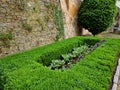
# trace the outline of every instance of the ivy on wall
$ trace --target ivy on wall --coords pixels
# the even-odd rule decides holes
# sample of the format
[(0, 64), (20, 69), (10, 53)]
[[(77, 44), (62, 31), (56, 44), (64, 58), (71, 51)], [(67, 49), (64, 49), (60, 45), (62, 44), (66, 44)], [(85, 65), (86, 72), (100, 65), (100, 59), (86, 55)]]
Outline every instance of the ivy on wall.
[(60, 8), (61, 7), (55, 6), (53, 13), (54, 24), (56, 25), (56, 30), (57, 28), (58, 32), (56, 36), (56, 40), (59, 40), (60, 38), (64, 38), (64, 29), (63, 16), (62, 12)]
[[(52, 18), (54, 22), (54, 26), (58, 32), (56, 36), (56, 39), (54, 40), (58, 41), (59, 39), (63, 39), (64, 37), (64, 25), (63, 20), (62, 16), (63, 18), (62, 12), (59, 5), (58, 6), (58, 1), (51, 1), (47, 2), (44, 2), (45, 5), (48, 10), (49, 14), (50, 15), (44, 15), (45, 19), (41, 18), (43, 19), (39, 18), (36, 20), (41, 26), (43, 30), (46, 29), (46, 26), (48, 19)], [(25, 0), (15, 0), (14, 2), (17, 4), (20, 10), (25, 10), (26, 8), (27, 1)], [(35, 10), (35, 9), (36, 8), (32, 9)], [(47, 21), (46, 19), (47, 17)]]
[(60, 40), (58, 39), (63, 39), (64, 37), (64, 27), (63, 18), (63, 14), (61, 9), (59, 5), (58, 6), (58, 2), (56, 5), (57, 0), (56, 2), (51, 2), (48, 4), (46, 6), (51, 14), (52, 16), (50, 17), (52, 17), (54, 22), (54, 26), (58, 32), (56, 36), (56, 41)]

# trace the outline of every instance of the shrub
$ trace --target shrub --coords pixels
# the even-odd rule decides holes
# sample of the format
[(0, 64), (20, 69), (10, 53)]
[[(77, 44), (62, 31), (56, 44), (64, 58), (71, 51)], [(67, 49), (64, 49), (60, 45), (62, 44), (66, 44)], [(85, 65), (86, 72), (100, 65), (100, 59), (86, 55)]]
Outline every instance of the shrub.
[(4, 85), (6, 82), (6, 77), (3, 72), (2, 70), (4, 69), (0, 70), (0, 90), (4, 90)]
[(78, 23), (83, 27), (87, 29), (94, 34), (94, 35), (99, 33), (105, 30), (109, 27), (110, 27), (113, 22), (113, 18), (115, 17), (116, 13), (116, 5), (115, 7), (116, 0), (84, 0), (84, 2), (82, 2), (78, 16)]
[[(41, 60), (47, 62), (47, 61), (56, 60), (56, 57), (59, 57), (59, 54), (65, 54), (71, 50), (74, 46), (77, 46), (81, 44), (90, 44), (96, 41), (96, 42), (101, 40), (101, 39), (90, 37), (76, 37), (58, 42), (40, 47), (27, 51), (15, 54), (15, 55), (5, 57), (0, 59), (0, 86), (2, 86), (2, 90), (108, 90), (110, 84), (112, 79), (111, 80), (117, 61), (117, 56), (119, 52), (120, 54), (120, 40), (118, 39), (104, 39), (107, 41), (99, 47), (88, 55), (80, 62), (79, 62), (74, 66), (71, 67), (71, 69), (63, 71), (55, 70), (54, 71), (49, 69), (49, 68), (42, 65), (44, 63), (37, 63), (35, 59), (42, 58), (38, 60)], [(5, 78), (1, 78), (1, 76), (5, 76)], [(84, 42), (86, 41), (90, 41), (88, 43)], [(43, 54), (43, 57), (39, 57), (42, 56)]]

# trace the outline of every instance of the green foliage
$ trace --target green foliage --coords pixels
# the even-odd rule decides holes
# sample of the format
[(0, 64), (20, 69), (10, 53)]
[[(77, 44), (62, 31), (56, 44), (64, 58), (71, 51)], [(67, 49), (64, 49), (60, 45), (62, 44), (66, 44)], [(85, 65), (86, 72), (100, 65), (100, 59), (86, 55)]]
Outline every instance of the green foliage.
[(84, 2), (82, 2), (78, 16), (78, 23), (83, 27), (87, 29), (94, 34), (94, 35), (99, 33), (105, 30), (112, 25), (113, 21), (114, 16), (115, 18), (116, 12), (116, 5), (115, 7), (116, 0), (84, 0)]
[(0, 70), (0, 90), (4, 90), (4, 85), (6, 82), (6, 76), (4, 74), (3, 70), (4, 69)]
[(55, 68), (57, 69), (64, 65), (65, 63), (65, 61), (64, 60), (60, 61), (62, 60), (52, 60), (52, 64), (51, 62), (50, 68), (56, 69)]
[(62, 57), (65, 62), (68, 62), (69, 61), (71, 57), (69, 57), (73, 55), (69, 53), (70, 54), (63, 54)]
[(57, 1), (53, 2), (48, 2), (50, 3), (46, 4), (46, 8), (48, 9), (49, 13), (51, 13), (51, 17), (50, 15), (47, 16), (46, 14), (46, 20), (48, 17), (53, 19), (55, 29), (57, 30), (57, 34), (55, 40), (58, 41), (64, 38), (64, 25), (63, 18), (63, 14), (58, 3), (56, 4), (55, 2)]
[(12, 40), (13, 36), (11, 31), (10, 31), (6, 33), (0, 33), (0, 40), (4, 41), (7, 40)]
[(72, 48), (77, 47), (80, 45), (84, 45), (85, 43), (90, 44), (84, 41), (94, 42), (98, 42), (103, 38), (97, 39), (99, 38), (87, 37), (76, 37), (58, 42), (40, 47), (27, 51), (15, 54), (15, 55), (5, 57), (0, 59), (0, 70), (5, 72), (2, 75), (6, 76), (6, 83), (3, 83), (1, 79), (0, 81), (0, 85), (4, 85), (4, 90), (40, 90), (38, 89), (45, 90), (108, 90), (110, 84), (112, 79), (112, 75), (114, 71), (114, 68), (117, 62), (117, 56), (119, 52), (120, 54), (120, 40), (118, 39), (104, 39), (107, 41), (95, 50), (85, 57), (82, 61), (77, 63), (76, 65), (71, 67), (71, 69), (67, 70), (66, 70), (62, 72), (58, 70), (51, 70), (47, 67), (43, 66), (42, 63), (35, 62), (37, 61), (35, 60), (39, 58), (39, 62), (44, 61), (45, 59), (46, 62), (50, 60), (51, 63), (53, 59), (54, 60), (55, 60), (60, 56), (58, 55), (69, 53)]
[(72, 52), (74, 58), (75, 57), (80, 56), (83, 52), (87, 51), (88, 47), (87, 45), (83, 45), (85, 46), (81, 46), (73, 49), (75, 50)]
[(50, 68), (53, 69), (61, 69), (65, 67), (63, 65), (67, 64), (71, 64), (69, 63), (74, 64), (70, 62), (72, 60), (70, 59), (77, 58), (83, 53), (85, 53), (86, 50), (87, 52), (88, 46), (86, 45), (84, 45), (73, 49), (72, 53), (66, 54), (62, 54), (61, 57), (62, 55), (62, 59), (60, 60), (52, 60), (51, 65), (50, 63)]
[(22, 23), (23, 28), (28, 31), (31, 32), (33, 28), (31, 25), (26, 22), (24, 23)]
[(56, 36), (56, 41), (60, 40), (59, 39), (64, 37), (64, 27), (63, 18), (63, 14), (59, 7), (59, 6), (56, 5), (54, 9), (53, 14), (54, 23), (56, 27), (57, 31), (58, 29), (58, 34)]

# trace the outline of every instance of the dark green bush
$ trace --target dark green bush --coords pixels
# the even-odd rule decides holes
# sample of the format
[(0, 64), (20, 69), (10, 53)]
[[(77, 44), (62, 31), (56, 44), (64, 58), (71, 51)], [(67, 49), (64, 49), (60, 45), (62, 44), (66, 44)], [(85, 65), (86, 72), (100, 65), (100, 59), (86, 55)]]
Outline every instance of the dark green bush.
[(4, 85), (6, 84), (6, 80), (7, 78), (5, 74), (4, 65), (2, 63), (0, 66), (0, 90), (4, 90)]
[(112, 25), (114, 17), (115, 17), (116, 13), (116, 5), (115, 7), (116, 0), (84, 0), (81, 5), (80, 10), (78, 16), (78, 21), (79, 25), (80, 25), (85, 28), (87, 29), (94, 34), (94, 35), (99, 33), (105, 30)]

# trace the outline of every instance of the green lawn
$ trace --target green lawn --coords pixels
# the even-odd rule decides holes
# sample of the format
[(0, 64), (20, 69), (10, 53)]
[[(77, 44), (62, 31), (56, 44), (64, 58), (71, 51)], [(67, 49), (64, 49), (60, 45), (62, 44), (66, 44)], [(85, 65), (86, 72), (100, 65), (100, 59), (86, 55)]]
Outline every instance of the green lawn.
[(52, 70), (46, 66), (44, 65), (48, 65), (51, 61), (51, 60), (59, 58), (61, 54), (65, 54), (69, 52), (71, 52), (72, 48), (82, 45), (86, 43), (90, 45), (94, 45), (97, 42), (104, 39), (104, 38), (89, 37), (75, 37), (69, 39), (54, 43), (40, 47), (27, 51), (8, 56), (0, 59), (0, 90), (108, 90), (111, 80), (114, 69), (117, 62), (118, 55), (120, 52), (120, 39), (105, 39), (108, 42), (106, 42), (99, 47), (88, 55), (81, 61), (76, 64), (69, 69), (63, 70), (65, 71), (56, 70)]

